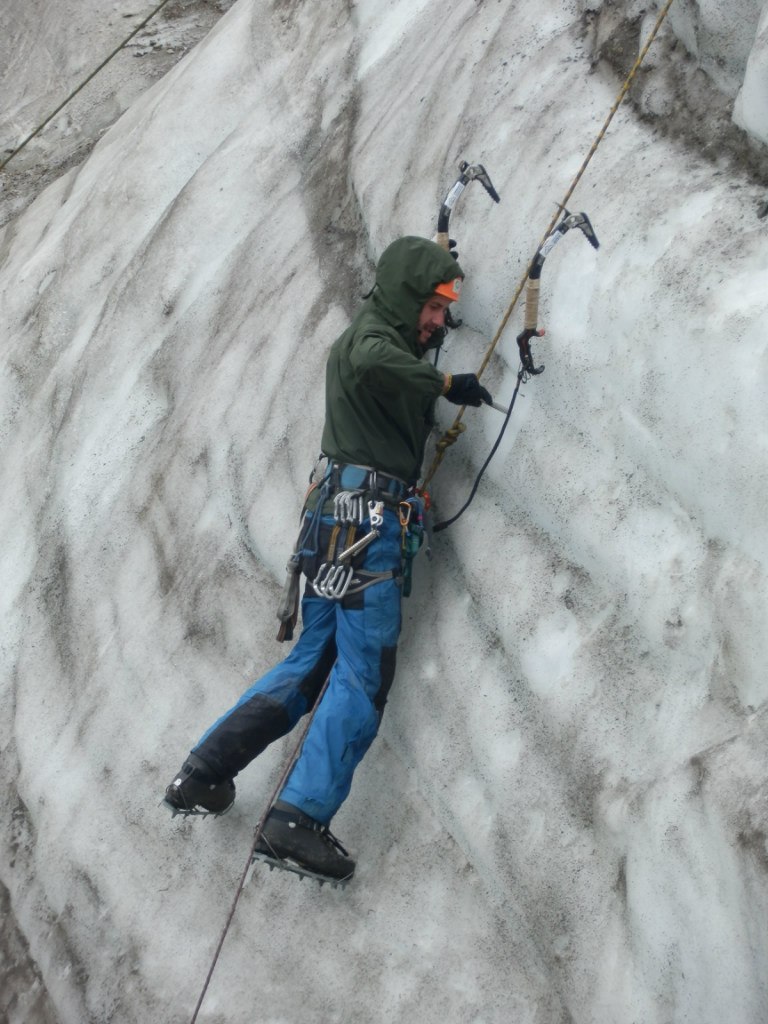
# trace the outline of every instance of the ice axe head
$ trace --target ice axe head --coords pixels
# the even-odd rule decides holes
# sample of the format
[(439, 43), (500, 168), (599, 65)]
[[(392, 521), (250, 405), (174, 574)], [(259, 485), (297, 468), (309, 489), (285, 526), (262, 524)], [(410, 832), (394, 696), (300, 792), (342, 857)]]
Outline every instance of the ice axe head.
[(566, 216), (557, 229), (563, 233), (571, 228), (578, 228), (582, 231), (589, 242), (595, 249), (599, 249), (599, 242), (588, 216), (584, 211), (577, 214), (571, 214), (565, 209)]
[(476, 180), (480, 182), (486, 190), (494, 202), (500, 202), (500, 197), (496, 191), (487, 172), (482, 164), (469, 165), (468, 163), (463, 161), (459, 166), (460, 172), (467, 182), (472, 180)]

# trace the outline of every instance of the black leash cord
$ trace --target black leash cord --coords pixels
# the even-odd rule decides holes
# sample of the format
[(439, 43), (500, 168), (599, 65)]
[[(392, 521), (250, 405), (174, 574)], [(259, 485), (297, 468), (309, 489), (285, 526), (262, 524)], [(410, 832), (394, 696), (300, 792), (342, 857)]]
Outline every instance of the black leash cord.
[(449, 519), (439, 523), (433, 527), (433, 534), (442, 531), (457, 521), (470, 505), (478, 489), (481, 479), (500, 445), (509, 422), (521, 384), (528, 378), (522, 366), (517, 375), (517, 382), (505, 419), (498, 436), (486, 460), (478, 473), (467, 501), (457, 513)]

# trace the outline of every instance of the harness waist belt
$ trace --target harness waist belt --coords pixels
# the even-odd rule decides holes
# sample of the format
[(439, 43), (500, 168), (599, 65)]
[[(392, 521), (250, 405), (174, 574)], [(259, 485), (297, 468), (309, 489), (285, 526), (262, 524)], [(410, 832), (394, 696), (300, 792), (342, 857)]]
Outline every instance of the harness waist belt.
[(348, 464), (341, 464), (333, 461), (329, 461), (325, 474), (326, 479), (330, 477), (333, 490), (357, 490), (369, 492), (377, 499), (384, 499), (389, 498), (396, 502), (402, 499), (410, 489), (408, 484), (403, 480), (370, 467)]

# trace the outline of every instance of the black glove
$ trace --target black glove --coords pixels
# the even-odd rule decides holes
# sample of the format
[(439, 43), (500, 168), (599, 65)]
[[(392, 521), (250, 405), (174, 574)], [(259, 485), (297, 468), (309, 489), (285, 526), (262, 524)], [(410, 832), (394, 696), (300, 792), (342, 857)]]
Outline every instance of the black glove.
[(457, 261), (459, 254), (457, 248), (456, 249), (457, 244), (455, 239), (449, 239), (449, 254)]
[(478, 407), (484, 402), (490, 405), (492, 401), (492, 396), (480, 383), (477, 376), (473, 373), (451, 375), (449, 386), (444, 396), (451, 402), (458, 405), (466, 405)]

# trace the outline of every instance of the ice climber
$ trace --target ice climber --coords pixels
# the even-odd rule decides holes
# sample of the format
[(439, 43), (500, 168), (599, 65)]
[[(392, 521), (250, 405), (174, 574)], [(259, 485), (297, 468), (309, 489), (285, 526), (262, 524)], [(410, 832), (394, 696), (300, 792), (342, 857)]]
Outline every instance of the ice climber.
[[(302, 631), (290, 654), (250, 687), (235, 705), (206, 731), (166, 790), (165, 802), (180, 813), (223, 813), (235, 801), (234, 777), (272, 742), (286, 734), (313, 706), (330, 672), (329, 684), (312, 721), (298, 759), (266, 821), (256, 852), (331, 879), (350, 879), (356, 864), (327, 828), (350, 790), (353, 774), (376, 735), (395, 672), (396, 648), (400, 631), (404, 549), (422, 508), (415, 490), (437, 399), (442, 395), (451, 403), (477, 406), (492, 399), (474, 374), (443, 374), (422, 357), (445, 322), (446, 310), (458, 296), (464, 274), (454, 257), (431, 240), (405, 236), (392, 243), (379, 259), (374, 287), (350, 325), (331, 347), (327, 363), (325, 423), (321, 446), (326, 462), (317, 472), (302, 513), (302, 524), (293, 562), (308, 579), (301, 605)], [(362, 540), (357, 555), (343, 553)]]

